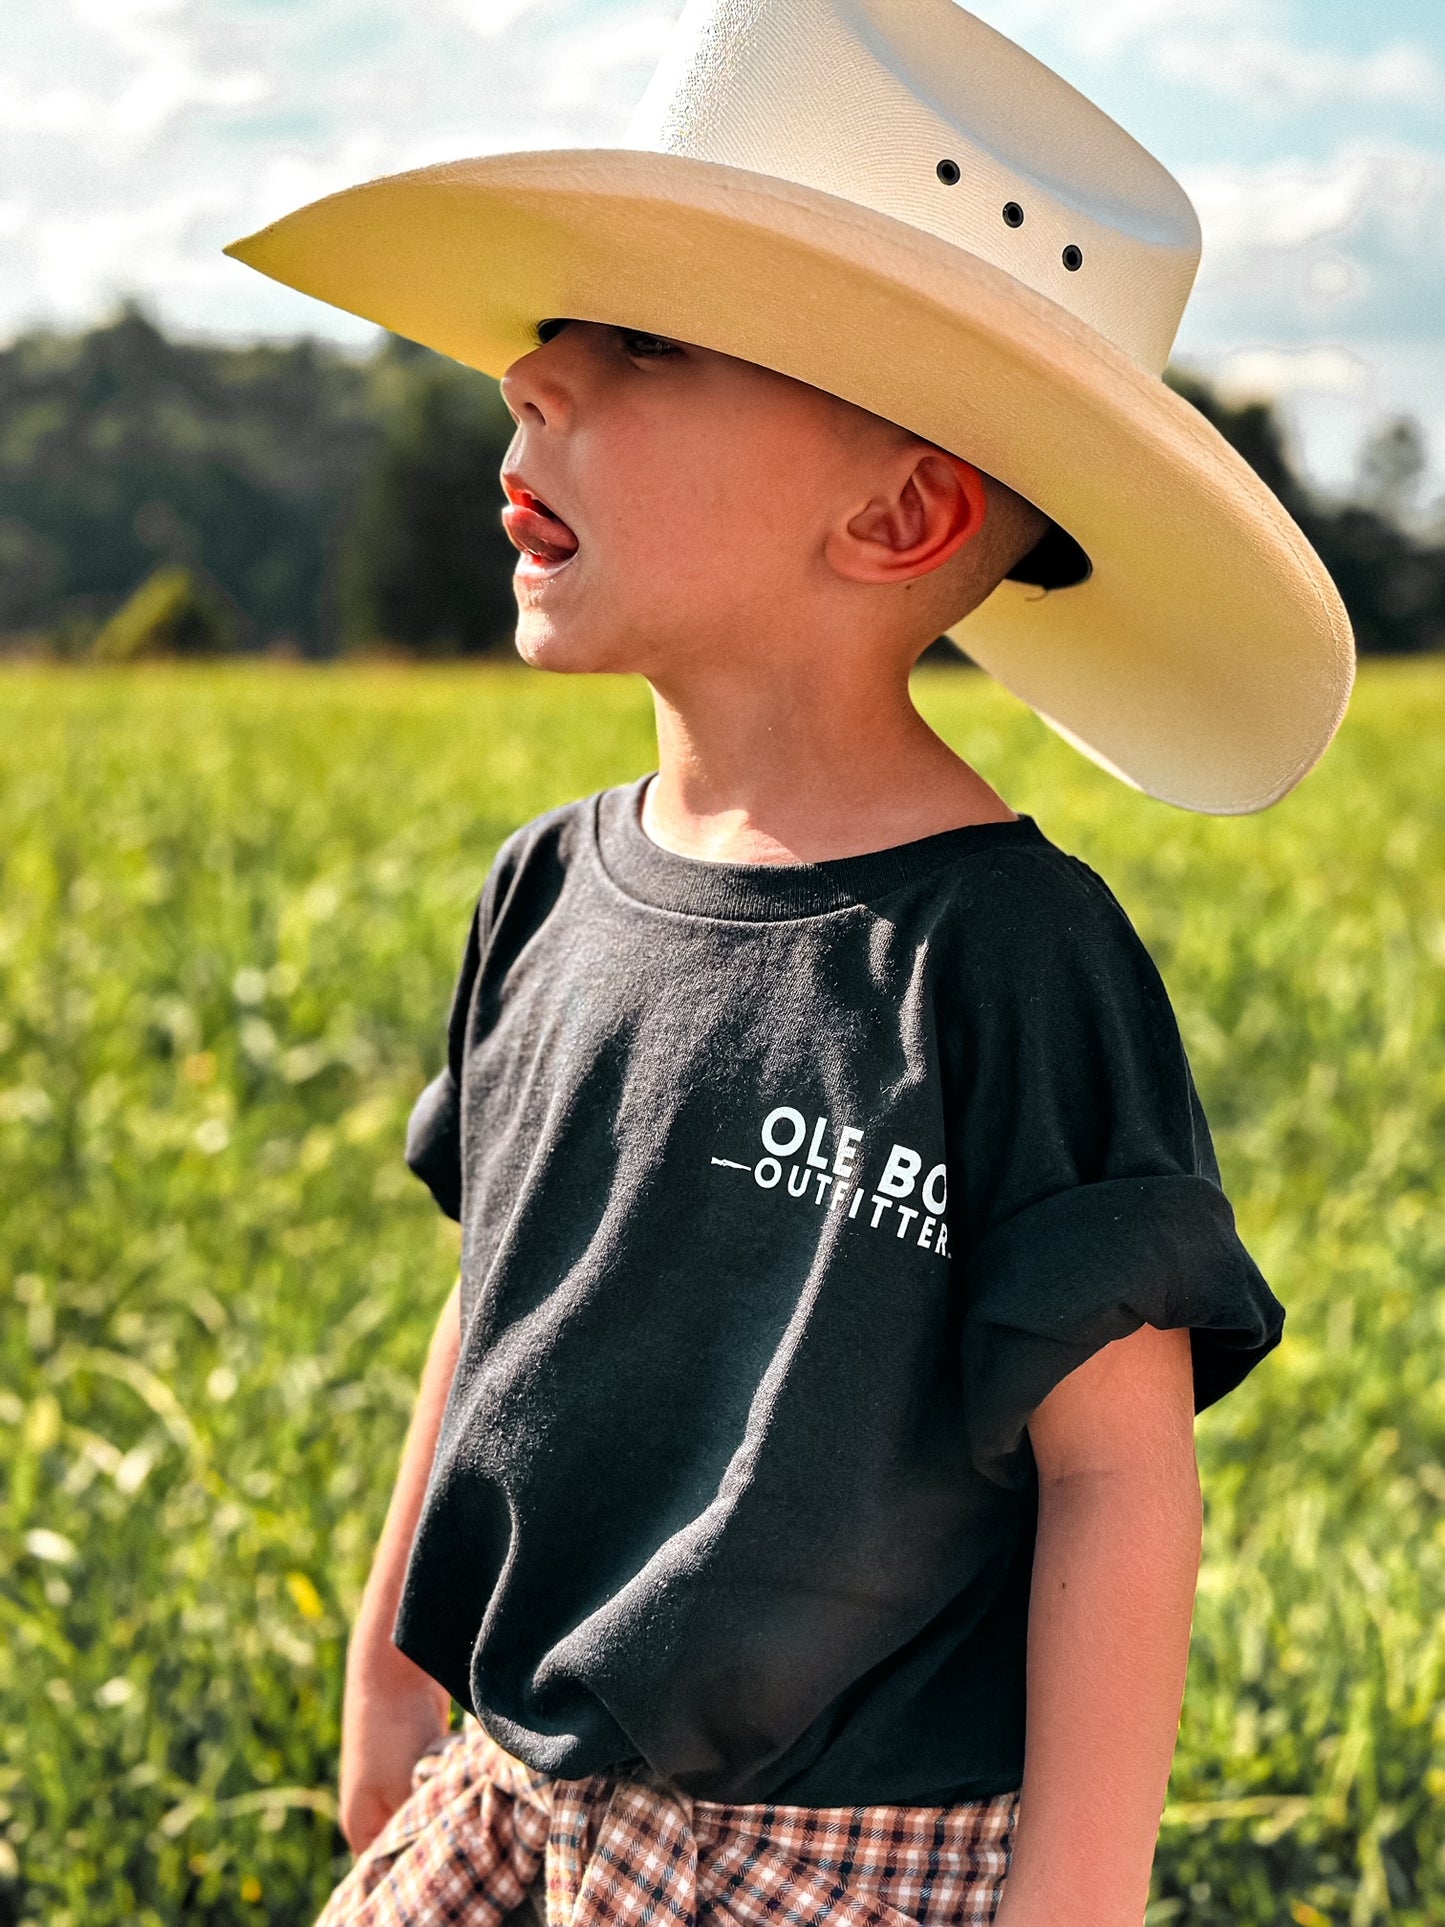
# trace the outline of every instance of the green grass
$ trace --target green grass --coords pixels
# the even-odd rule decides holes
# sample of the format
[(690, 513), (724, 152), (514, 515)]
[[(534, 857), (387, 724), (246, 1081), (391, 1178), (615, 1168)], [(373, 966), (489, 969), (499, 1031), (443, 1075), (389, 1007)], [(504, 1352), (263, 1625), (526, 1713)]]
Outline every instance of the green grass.
[[(438, 1062), (443, 1018), (472, 902), (503, 834), (544, 807), (651, 766), (650, 713), (639, 685), (555, 681), (512, 670), (236, 670), (81, 675), (25, 670), (0, 676), (0, 1444), (0, 1924), (308, 1923), (343, 1864), (331, 1806), (344, 1632), (364, 1577), (427, 1335), (455, 1271), (455, 1235), (400, 1163), (409, 1102)], [(1282, 1347), (1198, 1425), (1208, 1524), (1188, 1693), (1149, 1921), (1419, 1927), (1445, 1920), (1445, 1239), (1435, 1175), (1445, 1140), (1445, 666), (1374, 665), (1326, 762), (1291, 798), (1257, 819), (1200, 819), (1142, 798), (1091, 768), (980, 675), (935, 674), (920, 683), (929, 715), (1005, 794), (1111, 881), (1158, 958), (1175, 1000), (1245, 1237), (1289, 1313)]]

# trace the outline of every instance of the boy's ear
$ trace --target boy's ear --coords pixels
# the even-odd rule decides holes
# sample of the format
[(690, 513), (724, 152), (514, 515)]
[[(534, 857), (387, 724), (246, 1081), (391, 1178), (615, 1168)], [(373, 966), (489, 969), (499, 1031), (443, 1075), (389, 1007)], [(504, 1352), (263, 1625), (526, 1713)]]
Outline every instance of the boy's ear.
[(899, 488), (881, 491), (844, 526), (832, 532), (825, 547), (829, 563), (845, 579), (876, 584), (902, 583), (927, 574), (941, 566), (982, 531), (987, 513), (986, 487), (979, 470), (959, 457), (938, 449), (923, 449)]

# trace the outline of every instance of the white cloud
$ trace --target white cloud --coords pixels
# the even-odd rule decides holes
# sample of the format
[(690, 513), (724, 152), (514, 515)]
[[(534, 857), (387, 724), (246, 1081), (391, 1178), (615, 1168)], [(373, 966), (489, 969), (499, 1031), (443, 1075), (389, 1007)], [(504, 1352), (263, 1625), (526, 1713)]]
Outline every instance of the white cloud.
[(1312, 259), (1306, 271), (1305, 282), (1308, 294), (1322, 309), (1361, 293), (1366, 285), (1367, 278), (1359, 264), (1342, 255), (1327, 253)]
[(239, 108), (264, 100), (269, 90), (265, 77), (253, 71), (210, 76), (180, 60), (153, 63), (135, 78), (110, 107), (109, 120), (120, 134), (146, 140), (162, 130), (183, 111), (192, 107)]
[(1102, 0), (1101, 4), (1074, 8), (1069, 28), (1079, 50), (1096, 59), (1111, 59), (1139, 41), (1152, 39), (1162, 30), (1173, 32), (1197, 22), (1214, 27), (1246, 16), (1245, 0)]
[(1243, 260), (1259, 251), (1294, 250), (1344, 230), (1360, 210), (1368, 180), (1368, 169), (1357, 161), (1323, 172), (1303, 164), (1281, 163), (1262, 170), (1227, 167), (1187, 171), (1183, 180), (1201, 220), (1206, 254), (1218, 266), (1226, 261)]
[(171, 0), (166, 4), (146, 4), (141, 0), (70, 0), (70, 8), (80, 35), (90, 42), (109, 42), (115, 50), (142, 64), (174, 58), (186, 43), (186, 36), (172, 25), (173, 17), (185, 11), (185, 0)]
[(454, 0), (454, 10), (457, 18), (473, 32), (485, 38), (496, 38), (509, 31), (527, 14), (537, 10), (545, 0)]
[(556, 51), (540, 95), (552, 110), (595, 109), (613, 101), (631, 106), (640, 95), (674, 23), (675, 13), (655, 6), (625, 10), (591, 28), (571, 32)]
[[(12, 39), (16, 69), (0, 73), (0, 128), (8, 142), (26, 136), (66, 139), (84, 133), (88, 147), (112, 145), (127, 149), (146, 145), (189, 109), (233, 110), (254, 105), (270, 92), (266, 77), (254, 67), (210, 67), (200, 59), (192, 36), (175, 22), (187, 0), (72, 0), (78, 26), (71, 26), (75, 58), (65, 62), (63, 73), (37, 75), (37, 48), (23, 32)], [(64, 19), (57, 35), (53, 15), (49, 26), (56, 42), (65, 45)]]
[(82, 19), (95, 26), (117, 30), (123, 30), (143, 25), (147, 22), (172, 16), (186, 10), (191, 0), (74, 0), (75, 11)]
[(1402, 239), (1434, 229), (1431, 238), (1438, 246), (1440, 222), (1445, 216), (1445, 157), (1400, 147), (1393, 150), (1350, 149), (1323, 165), (1284, 161), (1259, 169), (1224, 167), (1183, 171), (1183, 181), (1200, 215), (1206, 254), (1214, 273), (1251, 274), (1261, 256), (1296, 251), (1345, 235), (1369, 217)]
[(11, 136), (23, 133), (69, 135), (85, 126), (93, 114), (94, 104), (81, 90), (71, 87), (59, 87), (31, 94), (14, 74), (0, 74), (0, 119)]
[(1267, 11), (1278, 11), (1276, 0), (1093, 0), (1093, 4), (1080, 4), (1080, 0), (1017, 0), (1005, 8), (990, 6), (988, 15), (1001, 31), (1026, 38), (1029, 26), (1041, 24), (1057, 30), (1073, 49), (1095, 63), (1113, 60), (1140, 43), (1154, 40), (1159, 34), (1197, 26), (1212, 27), (1256, 21)]
[(1296, 111), (1338, 103), (1429, 104), (1445, 98), (1445, 76), (1425, 48), (1404, 42), (1385, 46), (1365, 56), (1353, 57), (1325, 49), (1309, 49), (1279, 38), (1251, 33), (1214, 39), (1173, 34), (1159, 41), (1151, 52), (1152, 65), (1165, 77), (1226, 95), (1265, 112)]
[(235, 108), (249, 106), (265, 98), (269, 90), (265, 78), (255, 71), (209, 75), (182, 60), (169, 57), (146, 65), (118, 91), (105, 95), (66, 86), (31, 95), (13, 75), (0, 74), (0, 116), (11, 139), (22, 133), (65, 138), (84, 131), (92, 141), (112, 136), (125, 143), (145, 143), (164, 130), (184, 111), (194, 107)]
[(1221, 392), (1233, 403), (1258, 398), (1284, 399), (1299, 396), (1360, 397), (1369, 393), (1373, 379), (1368, 363), (1360, 356), (1340, 346), (1323, 345), (1291, 350), (1268, 347), (1246, 348), (1224, 358), (1213, 371)]
[(160, 284), (177, 290), (204, 278), (217, 283), (220, 276), (205, 252), (194, 245), (199, 232), (213, 225), (221, 197), (214, 189), (181, 191), (161, 200), (129, 209), (114, 207), (89, 215), (51, 220), (30, 230), (34, 290), (44, 311), (74, 322), (110, 307), (121, 295), (142, 294)]
[(1322, 24), (1329, 32), (1329, 11), (1294, 0), (1092, 0), (974, 0), (1001, 31), (1028, 39), (1032, 28), (1097, 69), (1131, 57), (1146, 71), (1196, 92), (1203, 90), (1231, 99), (1262, 115), (1307, 112), (1335, 104), (1427, 106), (1445, 102), (1445, 76), (1440, 59), (1418, 40), (1393, 39), (1357, 55), (1312, 43)]

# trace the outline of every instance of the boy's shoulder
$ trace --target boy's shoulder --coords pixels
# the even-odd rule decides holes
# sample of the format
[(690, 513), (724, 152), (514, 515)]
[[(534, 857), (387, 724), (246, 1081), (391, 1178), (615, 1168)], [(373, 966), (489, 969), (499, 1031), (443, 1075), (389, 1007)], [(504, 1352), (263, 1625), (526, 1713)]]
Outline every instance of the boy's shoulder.
[(518, 826), (499, 844), (491, 870), (513, 871), (536, 854), (556, 852), (564, 861), (573, 855), (579, 838), (590, 834), (591, 819), (599, 793), (592, 793), (545, 811)]
[(1053, 956), (1076, 949), (1144, 951), (1144, 942), (1127, 910), (1105, 878), (1085, 859), (1053, 841), (1028, 814), (1005, 827), (1010, 834), (964, 845), (939, 879), (939, 896), (960, 932), (976, 937), (986, 932), (995, 950)]
[(1061, 1048), (1073, 1048), (1084, 1035), (1137, 1034), (1140, 1026), (1172, 1050), (1179, 1026), (1161, 967), (1114, 889), (1089, 862), (1050, 840), (1030, 818), (1022, 818), (1017, 835), (958, 857), (939, 878), (932, 914), (933, 977), (954, 1015), (998, 1029), (1000, 1036), (1049, 1036)]
[(551, 879), (557, 887), (592, 835), (592, 817), (597, 798), (595, 793), (549, 809), (514, 829), (498, 847), (486, 877), (477, 909), (483, 929), (494, 923), (523, 883), (533, 884)]

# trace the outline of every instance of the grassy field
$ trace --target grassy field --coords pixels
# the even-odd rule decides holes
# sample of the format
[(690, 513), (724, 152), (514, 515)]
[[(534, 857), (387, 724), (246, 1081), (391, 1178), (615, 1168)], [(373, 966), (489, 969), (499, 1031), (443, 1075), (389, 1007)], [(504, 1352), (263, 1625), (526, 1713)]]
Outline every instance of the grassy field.
[[(344, 1636), (382, 1511), (426, 1336), (455, 1271), (455, 1235), (400, 1163), (409, 1102), (438, 1063), (443, 1018), (472, 902), (501, 836), (543, 808), (651, 766), (650, 714), (638, 685), (552, 681), (522, 671), (231, 670), (81, 676), (25, 670), (0, 676), (0, 1536), (0, 1921), (61, 1927), (308, 1922), (342, 1865), (331, 1797)], [(1282, 1347), (1197, 1426), (1208, 1520), (1190, 1683), (1148, 1920), (1186, 1927), (1424, 1927), (1445, 1920), (1445, 1243), (1437, 1177), (1445, 1135), (1445, 666), (1369, 667), (1342, 737), (1296, 795), (1254, 820), (1198, 819), (1140, 797), (1091, 768), (980, 675), (933, 673), (919, 691), (938, 727), (1049, 834), (1099, 868), (1135, 917), (1171, 988), (1245, 1237), (1289, 1313)]]

